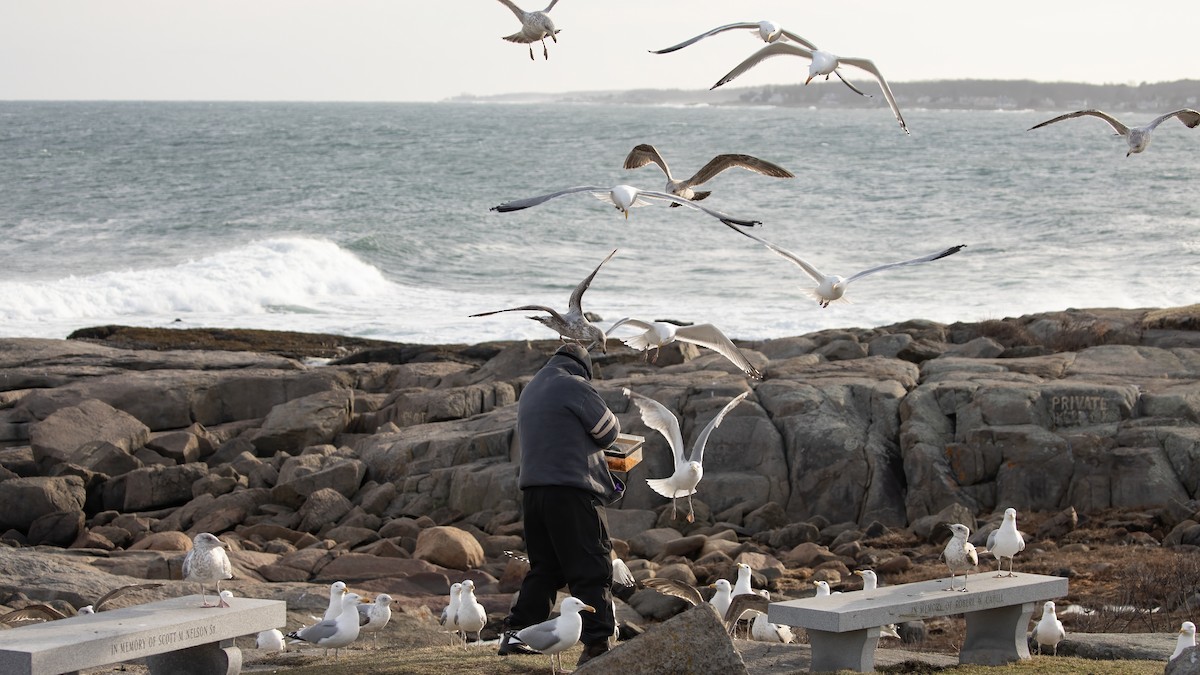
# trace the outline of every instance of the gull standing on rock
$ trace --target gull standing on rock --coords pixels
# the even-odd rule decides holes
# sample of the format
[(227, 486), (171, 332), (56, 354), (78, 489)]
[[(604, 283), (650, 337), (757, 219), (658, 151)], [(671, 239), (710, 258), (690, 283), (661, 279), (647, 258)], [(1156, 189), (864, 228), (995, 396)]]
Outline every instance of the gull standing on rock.
[(1030, 127), (1030, 131), (1044, 126), (1068, 119), (1084, 116), (1098, 117), (1108, 123), (1118, 134), (1126, 137), (1129, 148), (1125, 157), (1144, 151), (1150, 142), (1150, 137), (1155, 128), (1164, 121), (1176, 116), (1185, 125), (1190, 128), (1196, 128), (1200, 123), (1200, 112), (1190, 109), (1181, 109), (1162, 115), (1144, 126), (1136, 127), (1128, 127), (1112, 116), (1099, 110), (1089, 109), (1065, 114)]
[(582, 309), (581, 300), (600, 268), (612, 258), (618, 250), (614, 249), (573, 291), (569, 300), (569, 309), (565, 314), (561, 314), (555, 309), (541, 305), (529, 305), (486, 312), (470, 315), (472, 318), (513, 311), (541, 311), (549, 313), (548, 317), (534, 316), (528, 317), (557, 332), (563, 341), (574, 340), (586, 349), (591, 342), (598, 342), (605, 353), (607, 348), (607, 337), (603, 330), (589, 320)]
[[(649, 144), (638, 144), (627, 156), (624, 163), (624, 169), (636, 169), (650, 163), (656, 164), (666, 176), (667, 180), (665, 191), (685, 199), (697, 201), (707, 198), (712, 192), (706, 191), (694, 191), (692, 187), (705, 183), (727, 169), (742, 168), (770, 177), (789, 178), (795, 177), (792, 173), (775, 164), (745, 154), (722, 154), (713, 158), (690, 178), (683, 180), (675, 180), (667, 163), (654, 146)], [(671, 207), (679, 206), (672, 202)]]
[[(1025, 542), (1016, 525), (1016, 510), (1010, 507), (1005, 510), (1003, 521), (999, 527), (989, 534), (986, 546), (988, 550), (998, 561), (997, 577), (1005, 576), (1010, 577), (1015, 576), (1012, 569), (1014, 556), (1025, 548)], [(1002, 574), (1002, 562), (1005, 557), (1010, 560), (1009, 572), (1007, 575)]]
[[(199, 582), (201, 586), (202, 603), (201, 607), (230, 607), (220, 593), (219, 581), (232, 578), (232, 567), (225, 550), (228, 546), (212, 534), (207, 532), (196, 535), (193, 541), (193, 546), (184, 559), (182, 569), (184, 579), (188, 581)], [(216, 606), (209, 604), (205, 597), (205, 584), (210, 581), (215, 583), (219, 602)]]
[(339, 649), (353, 643), (358, 637), (360, 628), (358, 612), (356, 608), (361, 598), (357, 594), (347, 593), (342, 599), (342, 609), (336, 618), (324, 620), (314, 625), (288, 634), (288, 638), (303, 641), (326, 649), (334, 649), (336, 660), (339, 654)]
[(1062, 623), (1057, 617), (1053, 600), (1044, 603), (1043, 614), (1035, 629), (1035, 638), (1038, 645), (1038, 653), (1041, 654), (1043, 646), (1050, 646), (1053, 650), (1053, 654), (1057, 656), (1057, 646), (1065, 637), (1065, 630)]
[(1178, 633), (1177, 643), (1174, 651), (1168, 660), (1174, 660), (1187, 649), (1196, 646), (1196, 627), (1194, 623), (1190, 621), (1184, 621)]
[(530, 647), (550, 656), (553, 675), (562, 670), (560, 653), (573, 646), (579, 641), (582, 631), (582, 618), (579, 613), (583, 611), (596, 612), (593, 607), (572, 596), (565, 599), (561, 603), (559, 616), (523, 629), (519, 630), (515, 636)]
[(639, 409), (642, 420), (647, 426), (659, 432), (668, 442), (674, 456), (674, 472), (670, 477), (659, 479), (647, 479), (647, 483), (656, 493), (672, 499), (672, 520), (676, 517), (676, 498), (687, 496), (689, 510), (686, 519), (689, 523), (694, 522), (694, 513), (691, 498), (703, 476), (703, 453), (712, 431), (718, 427), (727, 413), (748, 396), (749, 392), (744, 392), (727, 403), (701, 431), (694, 442), (690, 457), (684, 457), (684, 443), (678, 420), (667, 408), (657, 401), (623, 388), (623, 393), (631, 399)]
[(731, 227), (734, 231), (742, 234), (758, 242), (777, 254), (798, 266), (819, 285), (809, 293), (823, 308), (834, 302), (841, 301), (848, 285), (854, 281), (875, 273), (894, 268), (931, 262), (955, 254), (967, 245), (954, 246), (938, 252), (910, 260), (881, 265), (858, 272), (845, 279), (837, 275), (827, 275), (793, 253), (746, 231)]
[(654, 202), (665, 202), (698, 210), (716, 218), (729, 225), (749, 226), (760, 225), (761, 221), (738, 219), (690, 200), (665, 192), (645, 190), (626, 185), (618, 185), (613, 187), (591, 186), (574, 187), (538, 196), (501, 203), (489, 210), (505, 213), (529, 208), (561, 196), (586, 192), (598, 199), (612, 204), (628, 218), (630, 209), (649, 205)]
[(477, 601), (474, 591), (474, 582), (468, 578), (462, 582), (456, 623), (464, 635), (464, 648), (466, 644), (466, 638), (469, 633), (476, 633), (477, 643), (480, 639), (480, 634), (487, 621), (486, 609)]
[[(951, 573), (951, 585), (949, 590), (966, 591), (966, 579), (971, 569), (978, 565), (978, 556), (975, 546), (968, 541), (970, 531), (967, 526), (956, 523), (947, 525), (953, 533), (942, 554)], [(963, 588), (955, 588), (955, 577), (958, 570), (963, 570), (964, 575)]]
[(624, 326), (632, 326), (644, 331), (636, 335), (620, 339), (626, 346), (648, 353), (652, 347), (654, 352), (651, 362), (655, 362), (661, 347), (676, 341), (694, 344), (708, 348), (722, 355), (739, 368), (746, 375), (755, 379), (762, 379), (763, 375), (717, 327), (709, 323), (680, 326), (666, 322), (648, 321), (632, 318), (623, 318), (616, 322), (606, 331), (606, 335), (610, 335), (618, 328)]
[(824, 75), (827, 80), (830, 74), (835, 74), (851, 89), (861, 95), (867, 96), (847, 80), (838, 70), (841, 65), (854, 66), (867, 72), (876, 78), (889, 105), (900, 126), (906, 134), (910, 133), (902, 116), (890, 87), (872, 60), (858, 57), (840, 57), (832, 53), (814, 48), (808, 48), (784, 42), (775, 42), (764, 47), (749, 57), (720, 79), (711, 89), (719, 87), (733, 80), (767, 58), (780, 55), (790, 55), (805, 58), (811, 61), (805, 85), (816, 77)]
[(380, 593), (371, 604), (360, 604), (355, 607), (359, 615), (360, 632), (364, 631), (372, 635), (373, 646), (377, 648), (378, 633), (389, 623), (392, 614), (390, 606), (392, 600), (391, 596), (385, 593)]
[(815, 46), (808, 41), (768, 20), (754, 22), (741, 22), (720, 26), (675, 45), (661, 50), (652, 50), (651, 53), (658, 54), (665, 54), (673, 52), (688, 46), (708, 37), (731, 30), (743, 30), (747, 29), (757, 33), (758, 37), (765, 43), (772, 43), (784, 39), (793, 41), (815, 50)]
[(527, 12), (521, 9), (510, 0), (498, 0), (509, 8), (523, 24), (521, 30), (502, 39), (511, 42), (529, 44), (529, 51), (531, 60), (535, 60), (532, 48), (532, 42), (539, 41), (543, 44), (544, 59), (548, 59), (548, 51), (544, 39), (549, 36), (556, 44), (557, 40), (556, 35), (560, 30), (556, 28), (548, 14), (559, 0), (552, 0), (546, 8), (540, 11)]

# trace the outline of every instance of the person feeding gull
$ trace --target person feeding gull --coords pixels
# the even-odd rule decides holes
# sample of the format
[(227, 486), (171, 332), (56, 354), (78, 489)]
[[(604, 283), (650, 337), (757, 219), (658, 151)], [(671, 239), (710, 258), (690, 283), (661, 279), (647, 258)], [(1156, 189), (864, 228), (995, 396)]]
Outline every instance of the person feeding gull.
[[(951, 573), (951, 585), (949, 590), (966, 591), (966, 579), (971, 569), (978, 565), (978, 556), (975, 546), (968, 541), (970, 531), (968, 527), (962, 524), (955, 523), (946, 525), (952, 532), (952, 536), (943, 551), (942, 555)], [(958, 570), (962, 570), (964, 574), (963, 588), (955, 588), (955, 577)]]
[(650, 50), (655, 54), (667, 54), (691, 45), (708, 37), (732, 30), (749, 30), (757, 35), (764, 42), (769, 44), (782, 40), (790, 40), (815, 50), (815, 46), (805, 39), (791, 32), (768, 20), (754, 22), (739, 22), (717, 27), (673, 46), (659, 50)]
[(849, 284), (859, 279), (885, 270), (931, 262), (954, 254), (965, 248), (965, 244), (955, 246), (911, 260), (880, 265), (856, 273), (847, 278), (836, 275), (826, 275), (809, 263), (793, 253), (746, 231), (731, 227), (735, 231), (740, 233), (758, 242), (799, 267), (817, 283), (817, 287), (808, 293), (824, 308), (835, 302), (844, 301), (843, 297)]
[(1160, 116), (1144, 126), (1134, 127), (1128, 127), (1111, 115), (1095, 109), (1090, 109), (1064, 114), (1031, 127), (1029, 131), (1068, 119), (1084, 116), (1090, 116), (1100, 118), (1106, 122), (1120, 135), (1126, 137), (1128, 144), (1127, 158), (1133, 154), (1143, 152), (1149, 144), (1151, 139), (1151, 134), (1162, 122), (1176, 116), (1183, 124), (1190, 128), (1194, 128), (1200, 125), (1200, 112), (1190, 109), (1180, 109)]
[(689, 510), (686, 520), (690, 523), (695, 521), (691, 497), (703, 476), (703, 453), (712, 431), (719, 426), (727, 413), (748, 396), (749, 392), (744, 392), (730, 401), (708, 422), (695, 439), (690, 456), (684, 457), (684, 442), (678, 420), (664, 405), (624, 387), (622, 392), (634, 402), (640, 412), (643, 423), (663, 436), (667, 441), (673, 453), (674, 469), (670, 477), (659, 479), (647, 479), (647, 484), (658, 494), (672, 499), (672, 519), (676, 518), (676, 498), (687, 497)]
[(841, 65), (853, 66), (867, 72), (876, 78), (887, 102), (902, 129), (906, 134), (910, 134), (890, 87), (873, 61), (858, 57), (840, 57), (830, 52), (814, 48), (808, 48), (784, 42), (775, 42), (762, 48), (739, 64), (710, 88), (715, 89), (735, 79), (764, 60), (773, 56), (786, 55), (798, 56), (810, 60), (809, 73), (804, 85), (823, 74), (827, 80), (830, 74), (835, 74), (851, 89), (862, 96), (867, 95), (848, 81), (839, 71)]
[[(1011, 577), (1015, 576), (1012, 569), (1014, 556), (1025, 548), (1025, 541), (1016, 526), (1016, 510), (1012, 508), (1006, 508), (1001, 526), (988, 535), (986, 546), (989, 552), (997, 559), (998, 567), (996, 577), (1004, 576)], [(1010, 561), (1009, 571), (1007, 575), (1002, 574), (1002, 564), (1005, 557)]]
[(656, 361), (660, 348), (676, 341), (699, 345), (715, 351), (723, 356), (736, 366), (746, 375), (755, 379), (762, 379), (763, 375), (717, 327), (709, 323), (680, 326), (669, 322), (647, 321), (627, 317), (619, 320), (607, 329), (606, 335), (610, 335), (617, 329), (624, 326), (639, 328), (642, 332), (629, 337), (618, 338), (628, 347), (649, 354), (653, 348), (653, 356), (649, 358), (651, 363)]
[(527, 12), (521, 9), (510, 0), (498, 0), (510, 9), (522, 24), (521, 30), (502, 39), (510, 42), (528, 44), (531, 61), (535, 59), (532, 47), (532, 42), (540, 41), (543, 47), (544, 59), (548, 59), (548, 49), (544, 41), (547, 36), (557, 43), (556, 34), (561, 31), (556, 28), (548, 14), (559, 0), (552, 0), (546, 8), (540, 11)]
[(1055, 605), (1053, 601), (1044, 602), (1043, 614), (1035, 628), (1034, 632), (1039, 654), (1041, 654), (1045, 646), (1051, 647), (1055, 656), (1057, 655), (1057, 646), (1065, 637), (1065, 630), (1062, 623), (1056, 616)]
[(552, 675), (562, 671), (561, 660), (561, 652), (575, 645), (580, 640), (582, 629), (582, 618), (579, 612), (584, 611), (595, 613), (595, 608), (572, 596), (563, 600), (559, 616), (517, 631), (516, 637), (532, 648), (551, 656)]
[[(184, 580), (201, 583), (202, 607), (230, 607), (220, 593), (219, 581), (232, 578), (232, 567), (225, 550), (227, 545), (211, 533), (204, 532), (195, 536), (192, 549), (185, 556), (182, 567)], [(207, 602), (204, 591), (207, 582), (215, 582), (218, 604), (213, 606)]]
[(555, 309), (541, 305), (529, 305), (469, 315), (473, 318), (513, 311), (541, 311), (549, 313), (548, 317), (536, 316), (528, 317), (557, 332), (562, 340), (572, 340), (585, 347), (591, 343), (598, 343), (603, 353), (607, 351), (607, 337), (603, 330), (589, 320), (582, 309), (581, 300), (600, 268), (612, 258), (618, 250), (614, 250), (572, 291), (569, 301), (569, 310), (565, 313), (560, 313)]
[[(714, 157), (690, 178), (683, 180), (675, 180), (667, 163), (654, 146), (649, 144), (639, 144), (632, 149), (626, 158), (624, 164), (625, 169), (636, 169), (651, 163), (656, 164), (666, 176), (667, 180), (665, 191), (685, 199), (697, 201), (707, 198), (711, 191), (696, 191), (692, 188), (708, 181), (727, 169), (742, 168), (770, 177), (789, 178), (795, 177), (792, 173), (775, 164), (745, 154), (724, 154)], [(672, 202), (671, 208), (679, 205)]]
[(529, 208), (562, 196), (586, 192), (598, 199), (613, 204), (628, 220), (630, 209), (645, 206), (655, 202), (665, 202), (698, 210), (716, 218), (727, 224), (748, 227), (761, 224), (762, 221), (738, 219), (690, 200), (665, 192), (645, 190), (626, 185), (618, 185), (613, 187), (589, 186), (574, 187), (538, 196), (501, 203), (489, 210), (505, 213)]

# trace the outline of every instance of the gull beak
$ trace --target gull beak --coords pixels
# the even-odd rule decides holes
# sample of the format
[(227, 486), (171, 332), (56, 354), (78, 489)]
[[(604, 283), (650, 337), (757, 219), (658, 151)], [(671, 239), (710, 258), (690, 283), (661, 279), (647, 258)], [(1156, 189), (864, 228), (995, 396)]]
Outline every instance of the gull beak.
[(859, 576), (863, 576), (863, 571), (859, 570), (855, 570), (857, 571), (854, 571), (854, 574)]
[(714, 583), (708, 585), (708, 588), (716, 588), (716, 584)]
[(629, 216), (629, 213), (626, 209), (624, 212), (625, 219), (628, 220)]
[(819, 583), (814, 581), (813, 584), (815, 586), (819, 586)]
[(595, 608), (589, 605), (584, 605), (581, 609), (581, 611), (586, 611), (594, 613), (596, 612)]
[(809, 83), (813, 78), (813, 76), (811, 75), (806, 79), (805, 84), (806, 85), (810, 84)]

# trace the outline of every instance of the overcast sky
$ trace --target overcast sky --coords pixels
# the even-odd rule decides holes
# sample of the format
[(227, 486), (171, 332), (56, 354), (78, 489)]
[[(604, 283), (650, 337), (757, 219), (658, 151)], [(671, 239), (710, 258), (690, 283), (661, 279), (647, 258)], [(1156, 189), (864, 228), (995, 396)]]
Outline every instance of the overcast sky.
[[(725, 33), (669, 55), (648, 54), (722, 24), (770, 19), (835, 54), (872, 58), (890, 82), (958, 78), (1129, 83), (1200, 79), (1200, 61), (1194, 59), (1200, 4), (1178, 1), (1146, 3), (1058, 0), (919, 0), (913, 3), (896, 0), (561, 0), (550, 14), (562, 32), (544, 62), (537, 44), (537, 62), (530, 62), (527, 48), (500, 40), (519, 28), (515, 16), (497, 0), (4, 0), (0, 14), (0, 99), (282, 100), (435, 101), (459, 94), (646, 88), (706, 88), (761, 45), (749, 32)], [(740, 78), (735, 85), (802, 82), (807, 66), (803, 59), (775, 58)]]

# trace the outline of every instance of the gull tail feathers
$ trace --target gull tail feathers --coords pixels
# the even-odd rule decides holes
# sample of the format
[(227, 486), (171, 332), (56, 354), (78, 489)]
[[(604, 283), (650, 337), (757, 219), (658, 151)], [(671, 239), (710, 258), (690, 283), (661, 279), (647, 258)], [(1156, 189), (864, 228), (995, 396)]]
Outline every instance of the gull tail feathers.
[(652, 346), (646, 334), (641, 334), (621, 339), (622, 342), (629, 347), (639, 351), (645, 351)]
[(670, 483), (670, 479), (645, 479), (650, 488), (663, 497), (674, 498), (686, 497), (696, 492), (696, 489), (686, 490), (673, 488)]

